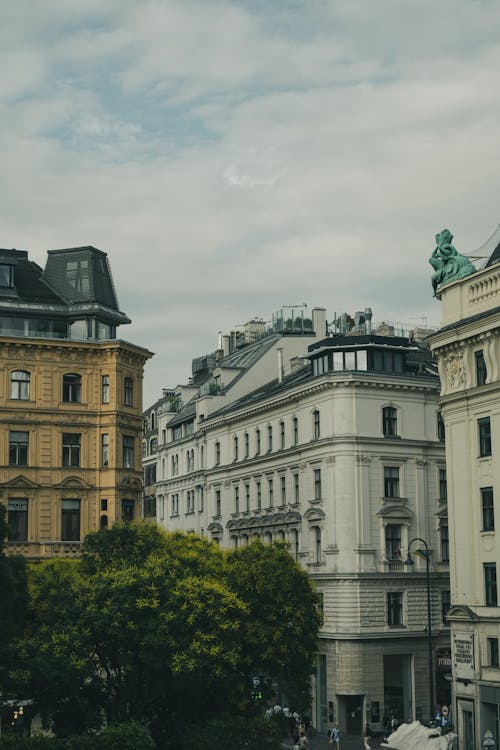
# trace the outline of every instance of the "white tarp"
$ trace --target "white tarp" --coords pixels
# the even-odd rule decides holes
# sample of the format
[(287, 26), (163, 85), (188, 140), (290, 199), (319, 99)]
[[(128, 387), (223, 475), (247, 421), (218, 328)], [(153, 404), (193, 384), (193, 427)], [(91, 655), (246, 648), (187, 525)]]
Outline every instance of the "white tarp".
[(454, 742), (456, 735), (450, 731), (447, 735), (438, 736), (439, 729), (425, 727), (420, 722), (416, 721), (410, 724), (403, 724), (388, 738), (387, 743), (384, 743), (380, 746), (392, 750), (421, 750), (426, 747), (426, 750), (451, 750), (455, 747)]

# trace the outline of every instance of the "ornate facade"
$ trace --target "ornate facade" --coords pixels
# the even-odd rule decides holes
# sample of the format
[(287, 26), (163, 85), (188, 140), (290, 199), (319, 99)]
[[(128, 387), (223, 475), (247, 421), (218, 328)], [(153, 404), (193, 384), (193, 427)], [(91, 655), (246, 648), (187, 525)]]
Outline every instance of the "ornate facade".
[[(338, 719), (345, 730), (360, 733), (365, 723), (381, 730), (384, 719), (394, 714), (400, 719), (429, 718), (429, 679), (433, 680), (439, 700), (448, 701), (449, 688), (437, 663), (449, 658), (448, 630), (445, 615), (449, 601), (446, 487), (446, 473), (437, 402), (439, 381), (429, 353), (401, 338), (371, 335), (321, 338), (304, 349), (305, 360), (292, 362), (285, 377), (269, 372), (266, 383), (228, 403), (195, 389), (179, 412), (168, 398), (158, 409), (158, 437), (156, 503), (158, 522), (164, 527), (203, 534), (227, 547), (243, 545), (254, 539), (287, 541), (294, 556), (309, 572), (319, 591), (323, 616), (314, 686), (313, 724), (323, 732)], [(431, 585), (434, 674), (429, 675), (425, 608), (426, 586), (425, 565), (421, 562), (411, 570), (403, 564), (411, 538), (424, 537), (432, 550)]]
[(436, 290), (442, 305), (442, 327), (430, 340), (440, 370), (442, 412), (447, 436), (446, 445), (449, 491), (451, 605), (449, 616), (452, 642), (452, 664), (455, 725), (458, 731), (460, 750), (471, 750), (480, 746), (487, 729), (498, 739), (500, 708), (500, 614), (497, 590), (497, 568), (500, 564), (500, 545), (496, 538), (496, 508), (500, 492), (500, 244), (485, 267), (464, 278), (445, 283)]
[(116, 326), (130, 321), (118, 308), (106, 255), (93, 247), (50, 252), (45, 272), (28, 260), (26, 252), (0, 250), (0, 500), (7, 508), (9, 527), (8, 552), (36, 559), (55, 556), (77, 556), (85, 534), (119, 520), (141, 517), (142, 480), (140, 446), (142, 423), (142, 382), (144, 363), (152, 355), (144, 349), (116, 339)]

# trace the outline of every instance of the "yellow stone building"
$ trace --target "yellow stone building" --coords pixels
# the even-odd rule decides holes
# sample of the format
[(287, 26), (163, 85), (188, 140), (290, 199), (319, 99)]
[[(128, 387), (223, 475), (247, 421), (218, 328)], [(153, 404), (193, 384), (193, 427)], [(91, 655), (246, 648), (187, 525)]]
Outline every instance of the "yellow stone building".
[(0, 250), (0, 501), (7, 506), (9, 527), (8, 551), (35, 559), (78, 555), (85, 533), (120, 521), (141, 518), (142, 478), (141, 455), (143, 367), (151, 352), (115, 338), (117, 326), (131, 321), (119, 309), (106, 254), (92, 247), (49, 251), (45, 270), (29, 260), (25, 251)]

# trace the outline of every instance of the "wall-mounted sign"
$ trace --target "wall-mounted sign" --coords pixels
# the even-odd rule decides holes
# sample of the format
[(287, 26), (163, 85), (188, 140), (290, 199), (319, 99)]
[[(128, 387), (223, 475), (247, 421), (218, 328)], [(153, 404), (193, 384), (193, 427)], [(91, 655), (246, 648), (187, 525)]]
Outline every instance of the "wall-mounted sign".
[(474, 676), (474, 637), (472, 633), (454, 633), (452, 646), (453, 652), (452, 656), (454, 669), (454, 676), (455, 678), (472, 680)]

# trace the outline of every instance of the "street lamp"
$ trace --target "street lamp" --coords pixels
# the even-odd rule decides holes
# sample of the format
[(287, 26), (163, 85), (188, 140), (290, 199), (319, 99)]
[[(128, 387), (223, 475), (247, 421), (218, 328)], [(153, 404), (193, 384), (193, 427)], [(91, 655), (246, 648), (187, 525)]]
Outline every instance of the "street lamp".
[(410, 540), (408, 544), (408, 554), (404, 564), (410, 566), (415, 564), (410, 554), (410, 548), (414, 542), (420, 542), (425, 548), (425, 550), (416, 550), (425, 558), (426, 564), (426, 577), (427, 599), (427, 623), (429, 673), (429, 685), (430, 707), (430, 720), (434, 720), (434, 711), (435, 709), (434, 702), (433, 659), (432, 648), (432, 631), (431, 608), (430, 583), (430, 572), (429, 568), (430, 562), (430, 553), (428, 544), (423, 538), (415, 537)]

